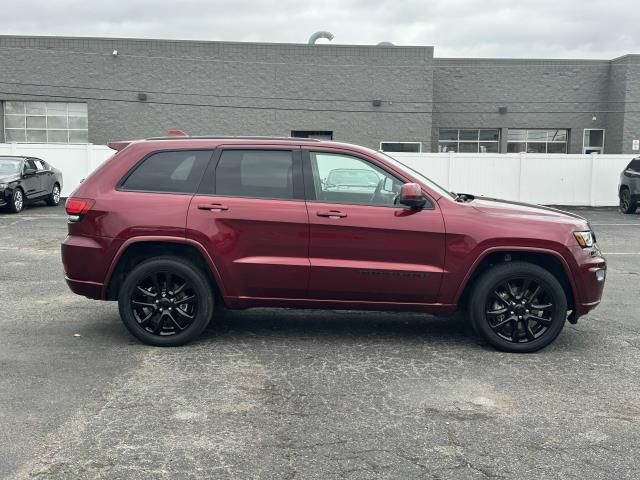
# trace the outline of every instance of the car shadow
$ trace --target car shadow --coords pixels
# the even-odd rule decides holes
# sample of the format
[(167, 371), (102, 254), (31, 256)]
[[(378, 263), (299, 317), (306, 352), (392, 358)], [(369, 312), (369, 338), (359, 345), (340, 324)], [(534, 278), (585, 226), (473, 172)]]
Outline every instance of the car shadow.
[(221, 336), (259, 335), (265, 338), (286, 336), (291, 338), (316, 337), (337, 337), (362, 338), (373, 337), (395, 339), (411, 338), (428, 339), (436, 343), (440, 342), (459, 341), (471, 344), (480, 342), (467, 319), (462, 313), (445, 318), (415, 313), (353, 311), (275, 309), (251, 309), (243, 311), (231, 311), (225, 310), (217, 312), (211, 324), (200, 338), (205, 341)]

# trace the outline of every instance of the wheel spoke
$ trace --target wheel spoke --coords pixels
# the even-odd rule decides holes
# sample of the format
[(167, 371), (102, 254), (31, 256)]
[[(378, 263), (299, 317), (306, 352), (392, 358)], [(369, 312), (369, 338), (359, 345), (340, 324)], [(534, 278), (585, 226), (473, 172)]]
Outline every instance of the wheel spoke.
[(175, 301), (174, 305), (178, 305), (182, 304), (186, 302), (190, 302), (192, 300), (196, 298), (195, 295), (190, 295), (192, 296), (187, 296)]
[(553, 304), (550, 303), (546, 304), (533, 304), (533, 303), (530, 305), (532, 310), (547, 310), (553, 307)]
[(180, 308), (178, 308), (174, 310), (182, 316), (190, 320), (192, 320), (194, 319), (194, 315), (190, 315)]
[(141, 287), (142, 286), (137, 286), (136, 288), (138, 292), (147, 297), (155, 298), (158, 295), (155, 293), (153, 293), (149, 290), (147, 290)]
[(524, 322), (525, 330), (526, 335), (528, 340), (533, 340), (535, 339), (535, 335), (532, 330), (530, 324), (528, 320)]
[(519, 300), (526, 300), (525, 296), (528, 289), (531, 283), (531, 279), (525, 278), (523, 282), (523, 283), (520, 294), (518, 297)]
[(175, 290), (173, 291), (174, 295), (177, 295), (183, 292), (189, 285), (189, 283), (185, 281), (182, 285)]
[(529, 297), (528, 302), (533, 302), (534, 298), (535, 300), (542, 290), (542, 288), (538, 285), (534, 291), (533, 291)]
[(513, 316), (511, 316), (507, 318), (494, 325), (490, 323), (489, 325), (492, 330), (496, 331), (500, 330), (506, 325), (509, 323), (516, 321), (516, 318)]
[(153, 333), (157, 335), (161, 333), (162, 329), (163, 328), (165, 319), (163, 314), (160, 314), (159, 318), (155, 326), (154, 325)]
[(487, 315), (496, 316), (503, 314), (505, 314), (508, 310), (509, 309), (505, 307), (498, 310), (488, 310), (486, 313)]
[(167, 274), (166, 272), (166, 290), (168, 291), (172, 291), (172, 275), (169, 271)]
[(519, 343), (519, 330), (518, 328), (520, 321), (516, 319), (513, 324), (513, 328), (511, 336), (513, 342)]
[(156, 290), (156, 294), (159, 295), (161, 294), (161, 288), (159, 278), (159, 273), (155, 273), (152, 277), (153, 285)]
[(529, 319), (541, 324), (546, 327), (550, 326), (553, 320), (542, 317), (534, 315), (529, 315)]
[(170, 312), (168, 315), (170, 318), (173, 324), (181, 331), (185, 329), (187, 327), (182, 327), (173, 316)]
[(155, 308), (155, 304), (153, 303), (140, 302), (140, 301), (133, 300), (131, 304), (136, 305), (142, 307)]

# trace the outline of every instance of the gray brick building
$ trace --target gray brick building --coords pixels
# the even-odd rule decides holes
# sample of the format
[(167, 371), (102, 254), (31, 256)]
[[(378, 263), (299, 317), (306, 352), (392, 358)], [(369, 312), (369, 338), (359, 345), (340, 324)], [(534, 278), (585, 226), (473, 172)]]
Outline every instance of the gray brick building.
[(383, 147), (390, 150), (490, 152), (566, 152), (601, 151), (605, 153), (633, 153), (633, 140), (640, 138), (640, 55), (629, 55), (613, 60), (452, 59), (434, 57), (434, 47), (315, 45), (83, 38), (0, 36), (0, 141), (104, 144), (111, 140), (155, 136), (177, 127), (192, 134), (305, 136), (322, 136), (379, 148), (382, 142), (400, 143)]

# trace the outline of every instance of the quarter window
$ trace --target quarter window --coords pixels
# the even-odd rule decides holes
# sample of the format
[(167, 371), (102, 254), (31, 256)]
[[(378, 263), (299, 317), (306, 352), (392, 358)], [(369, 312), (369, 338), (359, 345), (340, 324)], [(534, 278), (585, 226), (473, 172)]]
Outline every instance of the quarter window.
[(459, 129), (443, 128), (439, 129), (438, 148), (439, 152), (487, 153), (495, 153), (499, 152), (500, 135), (500, 129)]
[(221, 156), (215, 174), (215, 195), (257, 198), (286, 199), (294, 199), (294, 168), (293, 153), (289, 151), (253, 150), (225, 150)]
[(146, 158), (122, 183), (121, 189), (139, 191), (178, 193), (195, 193), (211, 156), (212, 151), (176, 151), (172, 152), (158, 152)]
[(568, 137), (568, 129), (508, 129), (507, 152), (512, 153), (567, 153)]
[(331, 203), (359, 204), (379, 206), (394, 206), (401, 187), (404, 182), (362, 159), (339, 154), (311, 152), (311, 164), (316, 196), (316, 200)]

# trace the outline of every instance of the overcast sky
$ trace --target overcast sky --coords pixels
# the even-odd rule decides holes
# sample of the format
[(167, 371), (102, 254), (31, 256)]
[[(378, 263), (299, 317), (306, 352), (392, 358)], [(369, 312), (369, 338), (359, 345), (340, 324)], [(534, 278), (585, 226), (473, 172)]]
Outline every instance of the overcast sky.
[(640, 53), (640, 9), (636, 0), (441, 0), (226, 0), (96, 0), (31, 0), (4, 1), (1, 8), (2, 21), (0, 34), (91, 36), (306, 43), (312, 32), (326, 29), (336, 35), (332, 43), (349, 44), (374, 44), (384, 40), (399, 45), (434, 45), (437, 57), (482, 57), (611, 58), (630, 53)]

